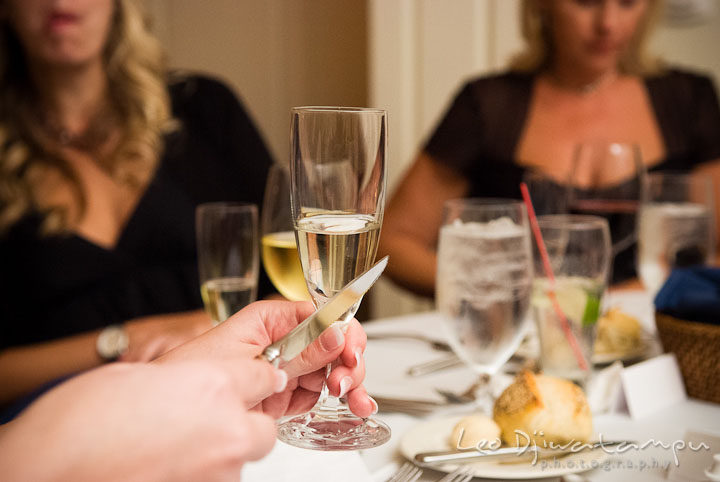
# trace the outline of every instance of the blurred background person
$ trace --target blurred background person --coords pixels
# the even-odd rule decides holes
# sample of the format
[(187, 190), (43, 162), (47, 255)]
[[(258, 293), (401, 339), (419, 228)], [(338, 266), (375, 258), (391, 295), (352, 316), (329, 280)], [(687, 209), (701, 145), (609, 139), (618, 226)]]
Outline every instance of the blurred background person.
[[(568, 179), (574, 146), (581, 141), (602, 139), (631, 141), (639, 145), (647, 169), (704, 170), (708, 175), (717, 176), (720, 153), (720, 110), (712, 81), (708, 77), (666, 66), (645, 51), (647, 38), (661, 7), (660, 0), (524, 0), (521, 5), (522, 32), (527, 46), (503, 72), (474, 79), (464, 85), (394, 193), (386, 211), (379, 255), (391, 255), (387, 272), (395, 282), (419, 294), (431, 297), (434, 292), (436, 261), (435, 250), (444, 200), (465, 197), (519, 197), (519, 184), (526, 169), (540, 170), (559, 180)], [(616, 281), (633, 274), (626, 269), (628, 258), (616, 257)]]
[[(47, 382), (118, 358), (124, 361), (148, 361), (211, 328), (209, 317), (202, 311), (195, 248), (194, 213), (197, 204), (210, 201), (246, 201), (260, 205), (271, 157), (246, 111), (229, 89), (213, 79), (192, 75), (168, 75), (159, 43), (149, 32), (141, 10), (133, 0), (91, 0), (59, 2), (51, 0), (1, 0), (0, 11), (0, 275), (0, 407)], [(267, 294), (269, 283), (260, 283), (259, 296)]]

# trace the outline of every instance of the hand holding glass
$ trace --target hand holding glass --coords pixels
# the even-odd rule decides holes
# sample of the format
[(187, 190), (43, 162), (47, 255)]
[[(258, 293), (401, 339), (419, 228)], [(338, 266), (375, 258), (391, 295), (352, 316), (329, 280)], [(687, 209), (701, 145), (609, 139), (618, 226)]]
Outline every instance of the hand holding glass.
[[(383, 110), (334, 107), (305, 107), (292, 109), (291, 142), (291, 192), (293, 220), (298, 242), (298, 249), (307, 287), (316, 306), (320, 306), (352, 280), (369, 269), (374, 262), (384, 207), (386, 179), (386, 114)], [(278, 438), (291, 445), (320, 450), (347, 450), (373, 447), (388, 441), (391, 430), (383, 423), (373, 419), (361, 419), (352, 414), (342, 400), (330, 395), (324, 386), (316, 407), (307, 414), (283, 421), (279, 427)], [(343, 329), (359, 307), (359, 301), (337, 321)]]

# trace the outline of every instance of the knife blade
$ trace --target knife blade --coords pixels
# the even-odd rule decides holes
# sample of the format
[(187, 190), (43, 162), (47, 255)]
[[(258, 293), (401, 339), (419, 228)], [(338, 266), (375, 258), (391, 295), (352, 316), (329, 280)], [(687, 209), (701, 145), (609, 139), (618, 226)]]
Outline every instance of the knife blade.
[(277, 367), (287, 363), (298, 355), (308, 346), (327, 328), (339, 319), (349, 309), (362, 298), (365, 293), (371, 288), (387, 266), (388, 256), (385, 256), (367, 271), (354, 279), (316, 311), (283, 337), (267, 347), (259, 357), (271, 363)]
[(600, 442), (590, 442), (581, 446), (577, 446), (572, 444), (564, 448), (557, 447), (549, 448), (544, 448), (537, 446), (506, 447), (494, 450), (479, 450), (474, 448), (470, 449), (427, 452), (419, 453), (414, 456), (415, 462), (421, 465), (429, 465), (449, 463), (469, 462), (483, 460), (511, 460), (515, 462), (521, 462), (565, 455), (590, 450), (595, 450), (624, 444), (628, 445), (636, 442), (630, 441), (604, 441)]

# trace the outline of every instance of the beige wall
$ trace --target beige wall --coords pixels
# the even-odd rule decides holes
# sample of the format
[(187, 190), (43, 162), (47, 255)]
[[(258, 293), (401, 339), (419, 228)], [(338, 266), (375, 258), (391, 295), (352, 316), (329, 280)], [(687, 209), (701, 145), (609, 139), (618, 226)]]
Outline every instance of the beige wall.
[(255, 119), (278, 161), (287, 162), (290, 107), (300, 105), (365, 105), (367, 101), (367, 45), (365, 0), (146, 0), (145, 4), (154, 20), (154, 27), (168, 51), (171, 66), (204, 71), (218, 75), (234, 86)]

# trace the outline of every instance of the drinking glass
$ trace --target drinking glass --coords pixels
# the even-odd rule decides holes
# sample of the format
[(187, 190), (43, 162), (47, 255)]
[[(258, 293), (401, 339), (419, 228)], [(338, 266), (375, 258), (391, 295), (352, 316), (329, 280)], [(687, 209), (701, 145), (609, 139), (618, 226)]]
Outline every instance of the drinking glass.
[(267, 179), (263, 207), (261, 227), (262, 231), (261, 252), (262, 262), (269, 277), (276, 289), (286, 298), (294, 301), (310, 299), (299, 258), (291, 213), (290, 200), (290, 173), (288, 167), (272, 164)]
[(538, 217), (539, 228), (547, 251), (547, 260), (539, 251), (536, 244), (534, 249), (535, 271), (536, 275), (533, 284), (532, 309), (540, 341), (540, 364), (544, 373), (574, 380), (582, 385), (586, 382), (591, 370), (591, 361), (596, 325), (600, 313), (601, 301), (607, 284), (611, 258), (611, 245), (609, 227), (606, 219), (596, 216), (568, 215), (548, 215)]
[(483, 374), (492, 375), (514, 354), (524, 335), (530, 298), (533, 268), (527, 212), (523, 203), (511, 200), (478, 198), (452, 200), (445, 202), (439, 238), (436, 289), (436, 305), (441, 314), (449, 343), (457, 355), (475, 370)]
[[(384, 206), (386, 183), (386, 112), (375, 109), (336, 107), (301, 107), (292, 109), (291, 130), (291, 206), (301, 263), (307, 287), (316, 306), (321, 306), (350, 281), (371, 267), (375, 258)], [(342, 400), (330, 395), (324, 385), (316, 407), (306, 414), (285, 420), (279, 426), (279, 439), (292, 445), (319, 450), (347, 450), (373, 447), (388, 441), (391, 430), (383, 423), (372, 418), (362, 419), (352, 414)], [(359, 301), (336, 322), (344, 329), (359, 307)]]
[(220, 323), (256, 299), (258, 274), (258, 250), (257, 207), (252, 204), (219, 202), (199, 205), (196, 210), (196, 229), (199, 276), (203, 301), (207, 312), (215, 324)]
[(638, 269), (643, 285), (654, 296), (664, 283), (673, 268), (706, 264), (712, 261), (714, 255), (715, 237), (712, 181), (708, 178), (679, 173), (658, 173), (649, 174), (647, 194), (640, 207), (638, 226)]
[(636, 216), (639, 204), (644, 195), (646, 187), (646, 170), (641, 157), (640, 149), (636, 144), (620, 142), (593, 141), (578, 144), (575, 149), (568, 185), (568, 206), (571, 214), (586, 214), (602, 216), (608, 221), (611, 235), (612, 253), (615, 258), (615, 269), (612, 273), (613, 280), (620, 281), (634, 276), (634, 256), (633, 251), (636, 239)]
[(553, 214), (568, 214), (568, 190), (564, 179), (559, 179), (551, 173), (545, 170), (538, 168), (528, 168), (524, 171), (522, 182), (526, 183), (536, 215)]

